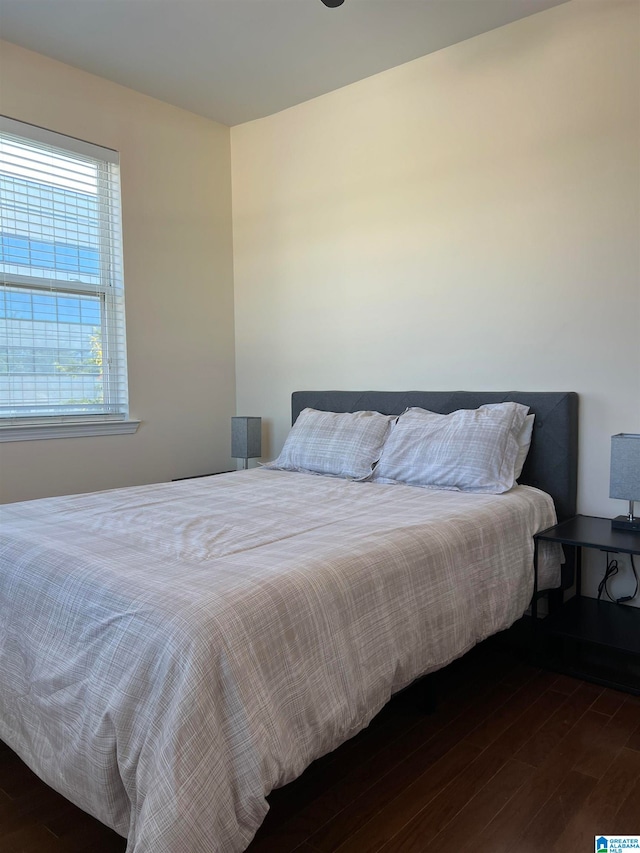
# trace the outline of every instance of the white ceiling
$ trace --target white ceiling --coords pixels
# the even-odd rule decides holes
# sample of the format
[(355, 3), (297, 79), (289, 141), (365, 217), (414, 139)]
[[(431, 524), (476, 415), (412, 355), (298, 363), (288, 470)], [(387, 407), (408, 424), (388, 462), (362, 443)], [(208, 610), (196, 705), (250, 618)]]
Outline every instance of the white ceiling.
[(0, 0), (0, 35), (7, 40), (230, 126), (268, 115), (418, 57), (556, 5), (566, 0), (346, 0), (339, 8), (328, 8), (319, 0)]

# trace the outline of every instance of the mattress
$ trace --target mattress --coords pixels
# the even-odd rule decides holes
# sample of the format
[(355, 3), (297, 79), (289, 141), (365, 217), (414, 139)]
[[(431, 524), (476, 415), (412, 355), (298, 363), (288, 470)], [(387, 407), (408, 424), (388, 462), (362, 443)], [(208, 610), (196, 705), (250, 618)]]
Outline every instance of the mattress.
[[(0, 510), (0, 735), (48, 784), (127, 838), (127, 853), (234, 853), (245, 849), (268, 811), (265, 795), (299, 775), (312, 762), (366, 726), (392, 695), (421, 675), (445, 666), (484, 638), (511, 625), (527, 609), (533, 590), (533, 534), (556, 522), (552, 498), (535, 488), (520, 485), (504, 495), (471, 495), (259, 469), (212, 477), (7, 505)], [(540, 555), (541, 587), (559, 583), (559, 550), (553, 546)]]

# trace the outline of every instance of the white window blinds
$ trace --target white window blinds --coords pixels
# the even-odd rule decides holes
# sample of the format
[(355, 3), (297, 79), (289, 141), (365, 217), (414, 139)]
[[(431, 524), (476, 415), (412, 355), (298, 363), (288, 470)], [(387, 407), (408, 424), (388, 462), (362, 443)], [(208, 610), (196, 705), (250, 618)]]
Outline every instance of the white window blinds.
[(127, 417), (127, 389), (118, 153), (0, 116), (0, 425), (120, 419)]

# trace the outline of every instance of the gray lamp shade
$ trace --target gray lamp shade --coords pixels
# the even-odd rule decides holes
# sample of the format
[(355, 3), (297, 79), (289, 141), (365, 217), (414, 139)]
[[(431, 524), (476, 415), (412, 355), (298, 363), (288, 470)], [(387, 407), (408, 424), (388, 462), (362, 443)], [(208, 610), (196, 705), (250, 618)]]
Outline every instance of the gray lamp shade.
[(622, 433), (611, 437), (610, 495), (611, 498), (620, 499), (628, 501), (640, 501), (640, 434)]
[(232, 446), (231, 457), (236, 458), (248, 459), (251, 458), (256, 458), (261, 456), (261, 417), (243, 417), (232, 417)]

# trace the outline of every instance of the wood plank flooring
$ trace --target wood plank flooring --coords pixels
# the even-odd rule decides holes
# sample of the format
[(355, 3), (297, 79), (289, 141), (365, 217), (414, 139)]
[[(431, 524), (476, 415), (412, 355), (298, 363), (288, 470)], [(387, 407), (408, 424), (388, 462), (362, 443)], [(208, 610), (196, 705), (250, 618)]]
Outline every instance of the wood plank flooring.
[[(505, 644), (491, 639), (437, 676), (439, 700), (436, 712), (428, 716), (419, 710), (420, 688), (416, 684), (393, 699), (368, 728), (332, 754), (315, 762), (300, 778), (269, 796), (271, 811), (246, 853), (424, 853), (428, 850), (448, 850), (465, 853), (481, 849), (499, 853), (566, 853), (591, 853), (595, 834), (640, 834), (640, 698), (524, 665)], [(0, 743), (0, 852), (5, 853), (123, 853), (127, 842), (45, 786), (8, 748)]]

